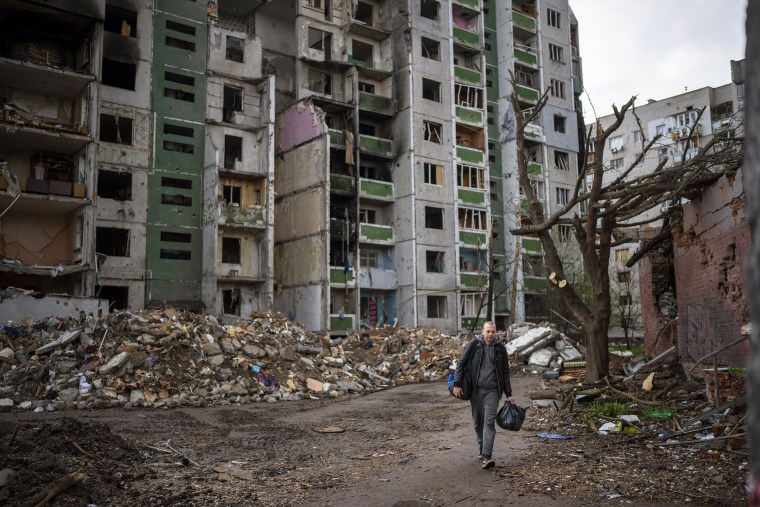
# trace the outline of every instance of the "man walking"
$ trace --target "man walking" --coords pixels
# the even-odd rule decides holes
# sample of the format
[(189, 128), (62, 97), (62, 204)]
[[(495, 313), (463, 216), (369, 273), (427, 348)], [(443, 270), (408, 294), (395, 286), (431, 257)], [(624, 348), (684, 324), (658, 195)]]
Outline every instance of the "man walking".
[(469, 366), (469, 373), (473, 390), (470, 400), (472, 416), (479, 448), (479, 457), (482, 461), (482, 468), (489, 469), (495, 467), (495, 462), (492, 458), (492, 451), (495, 435), (495, 424), (499, 401), (503, 392), (509, 402), (515, 404), (515, 399), (512, 395), (509, 373), (508, 355), (505, 346), (497, 336), (495, 323), (487, 322), (483, 325), (482, 333), (469, 343), (457, 364), (453, 384), (453, 395), (461, 399), (462, 394), (462, 381), (465, 367)]

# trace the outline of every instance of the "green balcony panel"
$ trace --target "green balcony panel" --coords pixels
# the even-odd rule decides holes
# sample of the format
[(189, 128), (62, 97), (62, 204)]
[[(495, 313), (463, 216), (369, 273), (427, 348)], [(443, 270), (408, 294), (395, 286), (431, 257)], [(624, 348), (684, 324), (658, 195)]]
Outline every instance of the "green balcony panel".
[(359, 103), (360, 107), (368, 108), (392, 114), (392, 103), (390, 98), (368, 93), (364, 92), (359, 92)]
[(473, 10), (480, 11), (481, 9), (480, 4), (480, 0), (453, 0), (452, 3), (469, 8)]
[(482, 84), (482, 75), (479, 71), (458, 66), (455, 66), (454, 69), (455, 78), (456, 80), (467, 84), (480, 85)]
[(345, 146), (345, 138), (343, 132), (338, 130), (330, 129), (329, 133), (331, 144), (337, 146)]
[(330, 320), (330, 327), (331, 331), (348, 331), (354, 329), (354, 315), (345, 315), (341, 318), (341, 316), (331, 315)]
[(528, 176), (532, 178), (542, 178), (542, 164), (535, 162), (529, 162), (527, 168)]
[(544, 291), (546, 288), (546, 280), (542, 278), (531, 278), (527, 277), (523, 279), (523, 284), (525, 292), (529, 292)]
[(535, 238), (529, 238), (523, 237), (521, 241), (523, 249), (529, 252), (534, 253), (542, 253), (542, 247), (539, 239)]
[(472, 163), (483, 164), (485, 156), (484, 151), (471, 148), (457, 146), (456, 149), (457, 156), (460, 160)]
[(521, 85), (517, 85), (516, 88), (518, 98), (523, 101), (534, 104), (538, 102), (540, 95), (538, 90), (527, 86)]
[(371, 68), (371, 63), (366, 62), (362, 60), (356, 59), (351, 55), (348, 55), (348, 62), (354, 65), (361, 66), (359, 67)]
[(514, 54), (516, 61), (524, 65), (532, 67), (537, 67), (538, 63), (538, 57), (534, 53), (527, 51), (515, 48)]
[(354, 183), (354, 178), (350, 176), (343, 175), (337, 174), (331, 174), (330, 179), (331, 189), (349, 192), (353, 192), (355, 188)]
[(479, 34), (458, 27), (454, 27), (452, 30), (453, 38), (454, 36), (455, 41), (468, 46), (477, 47), (481, 46), (481, 38)]
[(479, 288), (486, 288), (488, 285), (488, 278), (487, 274), (460, 274), (460, 284), (462, 288), (470, 288), (474, 289)]
[(354, 280), (354, 271), (350, 269), (346, 272), (343, 267), (330, 267), (330, 283), (341, 284), (351, 284)]
[(487, 238), (485, 232), (479, 233), (481, 232), (468, 231), (460, 230), (459, 234), (460, 240), (465, 246), (484, 247), (487, 245)]
[(472, 317), (462, 317), (462, 327), (465, 329), (472, 329), (476, 331), (480, 331), (486, 321), (485, 317), (478, 318)]
[(393, 229), (390, 227), (371, 224), (361, 224), (360, 231), (361, 237), (367, 240), (374, 241), (393, 241)]
[(486, 195), (484, 191), (480, 190), (473, 190), (469, 189), (459, 188), (458, 191), (458, 199), (465, 204), (481, 205), (485, 207), (486, 201)]
[(362, 179), (360, 182), (360, 191), (367, 196), (388, 199), (393, 198), (393, 184), (391, 183), (373, 180)]
[[(531, 211), (530, 209), (530, 205), (527, 199), (526, 198), (522, 198), (521, 200), (520, 207), (522, 211), (526, 212), (526, 213)], [(543, 205), (540, 201), (538, 206), (542, 209), (543, 209)]]
[(393, 144), (391, 140), (367, 135), (360, 135), (359, 143), (360, 149), (377, 153), (381, 153), (391, 155), (393, 154)]
[(535, 18), (526, 14), (513, 10), (512, 13), (512, 21), (514, 25), (532, 33), (536, 33), (536, 29), (537, 23)]
[(458, 121), (474, 124), (483, 124), (483, 115), (482, 111), (457, 106), (455, 110), (456, 112), (456, 117)]

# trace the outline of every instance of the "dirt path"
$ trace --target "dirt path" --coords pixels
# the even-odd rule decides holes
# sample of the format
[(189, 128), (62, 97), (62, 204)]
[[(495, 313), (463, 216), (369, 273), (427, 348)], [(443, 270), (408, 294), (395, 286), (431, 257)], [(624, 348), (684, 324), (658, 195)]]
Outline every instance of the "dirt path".
[[(36, 414), (30, 413), (0, 414), (0, 420), (19, 422), (19, 431), (12, 446), (7, 435), (0, 435), (0, 467), (15, 470), (10, 482), (11, 496), (4, 505), (17, 505), (64, 474), (80, 470), (88, 476), (82, 484), (57, 496), (50, 505), (172, 505), (400, 506), (518, 505), (523, 506), (640, 505), (658, 501), (653, 495), (637, 497), (606, 496), (606, 480), (588, 481), (589, 466), (581, 460), (552, 483), (531, 482), (530, 470), (555, 467), (579, 450), (580, 441), (550, 442), (535, 438), (535, 432), (508, 432), (498, 429), (494, 452), (498, 467), (487, 472), (480, 468), (468, 403), (452, 399), (441, 382), (405, 386), (353, 398), (169, 410), (107, 410)], [(519, 405), (528, 406), (527, 391), (537, 383), (535, 377), (515, 376), (512, 381)], [(570, 484), (585, 481), (587, 489), (568, 490)], [(319, 432), (329, 427), (338, 427), (343, 432)]]

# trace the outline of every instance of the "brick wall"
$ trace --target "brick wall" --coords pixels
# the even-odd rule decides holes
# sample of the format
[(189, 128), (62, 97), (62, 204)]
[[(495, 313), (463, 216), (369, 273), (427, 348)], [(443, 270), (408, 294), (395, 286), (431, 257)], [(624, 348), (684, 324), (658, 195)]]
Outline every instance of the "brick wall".
[(674, 318), (677, 313), (676, 300), (671, 271), (672, 246), (669, 242), (649, 252), (639, 263), (640, 303), (641, 307), (645, 352), (653, 356), (666, 350), (676, 344), (677, 328), (677, 322)]
[[(685, 206), (683, 231), (674, 235), (674, 260), (678, 310), (678, 348), (682, 359), (693, 361), (741, 337), (740, 328), (749, 322), (748, 300), (744, 288), (744, 259), (749, 255), (751, 238), (745, 214), (745, 202), (740, 174), (733, 177), (724, 177), (704, 192), (700, 198), (694, 200)], [(743, 366), (749, 353), (749, 340), (718, 354), (719, 364), (730, 366)]]

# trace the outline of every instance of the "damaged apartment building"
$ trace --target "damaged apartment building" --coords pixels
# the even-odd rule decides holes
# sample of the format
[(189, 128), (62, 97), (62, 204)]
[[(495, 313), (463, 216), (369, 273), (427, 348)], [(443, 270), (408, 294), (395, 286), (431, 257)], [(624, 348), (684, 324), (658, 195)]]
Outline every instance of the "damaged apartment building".
[[(42, 291), (108, 298), (112, 309), (168, 305), (214, 313), (247, 316), (253, 311), (275, 310), (313, 329), (335, 334), (380, 325), (424, 325), (455, 332), (479, 327), (489, 317), (502, 328), (517, 320), (547, 318), (550, 314), (541, 248), (536, 238), (514, 238), (508, 231), (519, 222), (522, 202), (515, 170), (514, 116), (534, 107), (545, 89), (552, 90), (546, 109), (528, 128), (531, 175), (548, 211), (563, 204), (561, 187), (577, 173), (580, 77), (576, 22), (566, 0), (248, 0), (0, 0), (3, 119), (0, 125), (0, 159), (7, 161), (7, 175), (0, 179), (2, 284)], [(513, 72), (522, 112), (514, 112), (508, 100)]]
[(0, 236), (2, 285), (55, 293), (106, 298), (112, 308), (139, 308), (161, 305), (240, 315), (271, 308), (272, 300), (274, 77), (261, 75), (261, 41), (253, 35), (247, 13), (210, 2), (168, 0), (4, 1), (0, 1), (0, 100), (4, 109), (0, 125), (0, 160), (5, 161), (0, 193)]

